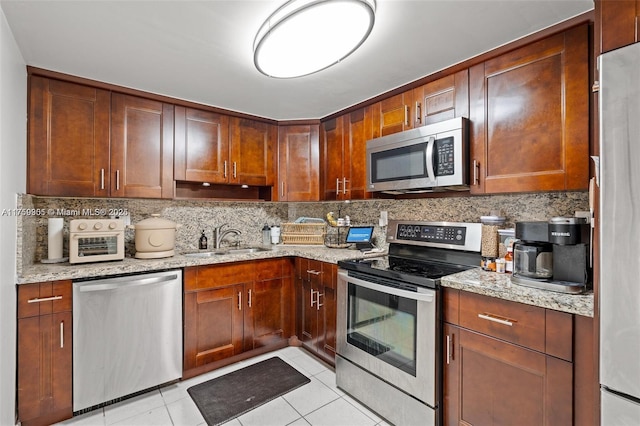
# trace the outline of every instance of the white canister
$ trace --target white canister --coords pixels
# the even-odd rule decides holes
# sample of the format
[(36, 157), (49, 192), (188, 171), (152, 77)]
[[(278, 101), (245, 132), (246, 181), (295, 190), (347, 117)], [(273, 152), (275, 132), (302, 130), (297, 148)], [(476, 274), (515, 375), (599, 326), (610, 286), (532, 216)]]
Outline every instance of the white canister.
[(63, 256), (63, 236), (64, 218), (48, 218), (48, 259), (50, 260), (61, 259)]
[(280, 227), (278, 226), (272, 226), (270, 230), (271, 238), (271, 243), (274, 244), (278, 244), (280, 241)]

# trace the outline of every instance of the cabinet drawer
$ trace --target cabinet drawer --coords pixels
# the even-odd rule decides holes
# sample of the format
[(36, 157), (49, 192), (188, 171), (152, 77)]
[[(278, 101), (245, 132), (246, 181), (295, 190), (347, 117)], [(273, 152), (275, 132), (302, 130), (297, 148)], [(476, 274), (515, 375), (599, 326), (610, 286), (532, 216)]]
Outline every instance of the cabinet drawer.
[(510, 342), (545, 353), (545, 309), (520, 303), (502, 300), (462, 291), (460, 293), (459, 306), (460, 326)]
[(270, 279), (283, 277), (288, 275), (286, 271), (285, 272), (286, 259), (276, 259), (274, 260), (269, 260), (257, 261), (255, 264), (255, 277), (256, 281), (268, 280)]
[(210, 289), (229, 286), (229, 285), (245, 283), (253, 281), (255, 273), (255, 265), (252, 261), (248, 263), (232, 263), (219, 265), (192, 267), (194, 268), (185, 268), (184, 287), (185, 291), (192, 291), (204, 289)]
[(18, 318), (24, 318), (61, 312), (72, 311), (72, 290), (71, 281), (58, 281), (18, 285), (17, 291), (18, 293)]

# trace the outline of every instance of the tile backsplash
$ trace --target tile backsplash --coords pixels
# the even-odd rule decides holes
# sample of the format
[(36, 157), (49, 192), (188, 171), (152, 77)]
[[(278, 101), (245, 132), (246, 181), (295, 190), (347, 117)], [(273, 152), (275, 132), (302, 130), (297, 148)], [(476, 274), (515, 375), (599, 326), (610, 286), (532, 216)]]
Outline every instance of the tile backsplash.
[[(61, 198), (20, 195), (18, 207), (38, 209), (46, 214), (32, 216), (22, 216), (18, 218), (18, 274), (24, 265), (36, 263), (47, 256), (47, 218), (52, 217), (65, 217), (65, 235), (68, 235), (69, 220), (86, 216), (79, 216), (84, 211), (119, 209), (129, 212), (131, 223), (134, 224), (156, 213), (181, 225), (176, 234), (176, 248), (177, 252), (197, 249), (199, 236), (204, 229), (211, 248), (213, 244), (213, 228), (225, 223), (242, 231), (238, 241), (231, 237), (224, 241), (223, 245), (238, 243), (245, 245), (262, 244), (261, 229), (265, 224), (272, 225), (293, 221), (300, 216), (325, 218), (327, 212), (332, 211), (338, 216), (350, 216), (353, 225), (376, 225), (375, 235), (379, 246), (384, 245), (384, 230), (378, 226), (379, 211), (387, 211), (389, 219), (478, 222), (480, 217), (499, 210), (507, 219), (507, 225), (512, 226), (516, 221), (543, 220), (556, 216), (572, 216), (576, 210), (588, 210), (588, 193), (580, 191), (543, 193), (452, 197), (398, 200), (380, 199), (345, 202), (264, 202), (208, 201), (128, 199)], [(127, 230), (125, 239), (127, 256), (134, 255), (134, 230)], [(68, 253), (66, 237), (63, 253)]]

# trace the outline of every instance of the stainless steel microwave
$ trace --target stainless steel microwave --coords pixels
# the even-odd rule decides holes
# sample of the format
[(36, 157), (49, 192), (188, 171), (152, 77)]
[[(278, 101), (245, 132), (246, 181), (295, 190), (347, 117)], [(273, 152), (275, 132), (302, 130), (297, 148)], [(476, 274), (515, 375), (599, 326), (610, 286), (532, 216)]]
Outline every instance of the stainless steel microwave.
[(399, 194), (413, 192), (425, 192), (437, 190), (469, 190), (469, 124), (467, 118), (459, 117), (437, 123), (366, 141), (367, 190), (371, 192), (383, 192), (393, 194)]

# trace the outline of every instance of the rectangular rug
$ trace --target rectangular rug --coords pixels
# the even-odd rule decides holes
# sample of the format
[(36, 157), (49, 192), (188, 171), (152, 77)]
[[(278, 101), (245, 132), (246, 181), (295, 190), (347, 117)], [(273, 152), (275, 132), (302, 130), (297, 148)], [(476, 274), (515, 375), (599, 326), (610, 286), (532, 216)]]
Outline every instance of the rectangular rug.
[(218, 425), (226, 422), (310, 382), (308, 378), (284, 361), (278, 357), (274, 357), (186, 389), (209, 425)]

